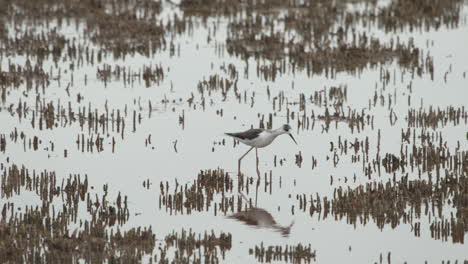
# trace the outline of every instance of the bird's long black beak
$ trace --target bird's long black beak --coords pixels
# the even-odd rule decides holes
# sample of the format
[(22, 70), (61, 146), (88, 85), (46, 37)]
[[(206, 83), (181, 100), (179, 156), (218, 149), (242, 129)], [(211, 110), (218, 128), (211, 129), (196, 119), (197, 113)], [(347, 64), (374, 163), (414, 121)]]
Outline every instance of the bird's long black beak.
[(288, 133), (288, 134), (292, 139), (297, 146), (297, 143), (295, 139), (294, 138), (291, 133)]

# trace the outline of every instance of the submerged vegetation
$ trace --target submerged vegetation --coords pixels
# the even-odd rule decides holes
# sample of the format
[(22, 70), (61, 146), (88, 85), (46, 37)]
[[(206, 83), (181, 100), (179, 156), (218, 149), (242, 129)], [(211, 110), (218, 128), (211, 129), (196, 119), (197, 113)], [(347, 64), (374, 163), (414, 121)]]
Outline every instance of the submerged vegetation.
[[(309, 263), (320, 259), (323, 246), (320, 236), (323, 223), (365, 229), (375, 225), (384, 237), (387, 232), (396, 232), (404, 242), (407, 235), (454, 246), (465, 244), (468, 227), (468, 189), (467, 108), (457, 98), (466, 98), (466, 91), (458, 88), (466, 82), (466, 65), (459, 63), (463, 49), (440, 50), (438, 33), (466, 29), (467, 3), (461, 0), (405, 0), (379, 1), (279, 0), (263, 1), (185, 0), (179, 1), (121, 0), (0, 0), (0, 263), (209, 263), (262, 262)], [(216, 138), (226, 126), (271, 128), (280, 123), (289, 123), (300, 136), (298, 150), (275, 153), (262, 149), (262, 174), (251, 174), (248, 167), (238, 175), (232, 173), (239, 142), (225, 138)], [(313, 238), (304, 241), (305, 235), (294, 237), (301, 222), (313, 227)], [(279, 241), (268, 241), (256, 233), (271, 232)], [(324, 250), (344, 256), (341, 247)], [(365, 232), (355, 232), (367, 241), (372, 241)], [(283, 236), (302, 239), (284, 243)]]

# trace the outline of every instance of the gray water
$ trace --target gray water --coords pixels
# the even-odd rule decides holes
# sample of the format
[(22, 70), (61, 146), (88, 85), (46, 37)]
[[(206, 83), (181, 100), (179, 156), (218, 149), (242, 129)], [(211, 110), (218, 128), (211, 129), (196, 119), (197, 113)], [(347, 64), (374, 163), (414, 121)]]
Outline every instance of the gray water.
[[(353, 188), (369, 182), (385, 182), (396, 177), (397, 181), (408, 172), (409, 179), (428, 179), (428, 171), (419, 176), (417, 169), (385, 173), (384, 168), (379, 175), (375, 170), (369, 178), (363, 171), (364, 154), (350, 149), (343, 155), (339, 149), (330, 150), (332, 141), (336, 149), (339, 140), (369, 140), (369, 162), (376, 157), (378, 136), (380, 130), (380, 156), (390, 153), (399, 154), (402, 141), (401, 132), (409, 127), (406, 119), (409, 109), (465, 107), (468, 94), (466, 87), (468, 32), (466, 22), (467, 9), (464, 5), (460, 12), (460, 24), (453, 28), (444, 26), (411, 32), (407, 27), (400, 31), (387, 33), (373, 25), (356, 25), (355, 30), (377, 38), (383, 43), (398, 38), (405, 44), (411, 39), (423, 54), (433, 58), (434, 78), (426, 72), (418, 76), (399, 66), (396, 59), (354, 72), (339, 72), (332, 77), (321, 74), (308, 75), (302, 70), (290, 70), (270, 81), (257, 75), (257, 65), (270, 65), (271, 60), (250, 58), (245, 60), (227, 53), (226, 46), (230, 18), (214, 15), (206, 18), (192, 17), (193, 31), (180, 34), (166, 33), (165, 39), (175, 44), (176, 52), (172, 57), (169, 49), (157, 51), (154, 56), (135, 55), (116, 60), (110, 55), (97, 64), (85, 64), (65, 73), (70, 63), (64, 53), (56, 64), (50, 58), (44, 61), (42, 68), (56, 75), (61, 68), (61, 81), (53, 81), (43, 90), (27, 89), (25, 83), (16, 88), (6, 85), (7, 99), (0, 104), (0, 133), (7, 136), (6, 152), (0, 153), (0, 161), (5, 168), (15, 163), (37, 171), (55, 171), (59, 182), (70, 174), (88, 175), (91, 197), (103, 195), (102, 185), (108, 184), (108, 201), (114, 201), (119, 192), (128, 197), (129, 220), (119, 227), (124, 230), (134, 227), (151, 227), (157, 238), (155, 252), (143, 256), (142, 262), (148, 262), (164, 244), (165, 235), (185, 229), (200, 233), (213, 230), (217, 235), (220, 231), (232, 234), (232, 248), (220, 259), (222, 263), (256, 263), (256, 258), (248, 252), (257, 245), (311, 245), (318, 263), (378, 263), (382, 255), (385, 263), (390, 252), (392, 263), (439, 263), (446, 261), (462, 263), (468, 257), (466, 244), (431, 237), (430, 223), (455, 215), (456, 210), (451, 202), (443, 201), (442, 215), (424, 213), (407, 224), (402, 219), (394, 229), (387, 223), (381, 229), (371, 217), (366, 224), (359, 221), (354, 225), (347, 222), (347, 216), (342, 217), (300, 211), (297, 195), (316, 196), (332, 198), (336, 187)], [(269, 212), (279, 225), (287, 226), (294, 221), (289, 235), (285, 236), (271, 228), (249, 226), (228, 217), (231, 213), (215, 212), (213, 207), (189, 214), (169, 211), (158, 204), (161, 198), (160, 183), (169, 184), (171, 194), (177, 182), (182, 185), (193, 183), (200, 171), (220, 168), (229, 174), (236, 187), (225, 196), (243, 199), (237, 193), (237, 160), (249, 148), (224, 136), (224, 132), (236, 132), (259, 126), (261, 116), (273, 113), (273, 129), (288, 122), (288, 110), (297, 116), (289, 118), (298, 146), (286, 136), (279, 136), (272, 145), (259, 150), (260, 187), (255, 191), (257, 180), (254, 153), (250, 153), (242, 162), (242, 174), (253, 179), (249, 192), (242, 192), (254, 205)], [(97, 137), (97, 133), (80, 128), (77, 122), (49, 129), (32, 128), (30, 115), (20, 120), (17, 113), (7, 111), (11, 103), (15, 110), (19, 100), (34, 108), (37, 95), (43, 100), (68, 107), (68, 102), (75, 111), (83, 107), (105, 112), (105, 108), (127, 110), (124, 135), (108, 129), (103, 135), (103, 151), (83, 152), (75, 142), (81, 135)], [(328, 131), (324, 131), (325, 121), (316, 117), (325, 113), (325, 106), (333, 114), (334, 108), (332, 100), (322, 105), (313, 104), (308, 98), (316, 92), (325, 90), (329, 93), (331, 87), (346, 87), (348, 97), (342, 103), (344, 114), (350, 109), (373, 117), (373, 125), (368, 124), (360, 131), (350, 129), (348, 121), (331, 121)], [(97, 78), (96, 71), (105, 65), (128, 67), (137, 72), (145, 66), (161, 65), (165, 77), (158, 83), (151, 83), (147, 88), (143, 80), (124, 85), (123, 81), (111, 78), (105, 83)], [(68, 39), (74, 38), (96, 50), (100, 47), (86, 38), (83, 23), (57, 26), (53, 20), (49, 26), (7, 25), (10, 36), (31, 29), (36, 33), (56, 27)], [(457, 125), (449, 124), (435, 128), (415, 128), (418, 135), (421, 131), (441, 133), (450, 150), (467, 151), (467, 123), (463, 121)], [(220, 90), (200, 92), (196, 85), (213, 74), (230, 79), (225, 70), (230, 63), (237, 69), (237, 92), (243, 96), (240, 103), (231, 87), (224, 97)], [(25, 191), (8, 199), (2, 198), (1, 203), (13, 202), (17, 208), (42, 204), (35, 192)], [(25, 148), (22, 141), (15, 143), (8, 137), (15, 129), (31, 138), (36, 135), (41, 141), (38, 151)], [(187, 15), (179, 6), (164, 3), (158, 20), (170, 21), (175, 14), (181, 17)], [(3, 54), (0, 58), (2, 71), (8, 71), (8, 61), (24, 65), (27, 58), (24, 54)], [(313, 111), (316, 118), (310, 121), (309, 129), (298, 128), (298, 116), (311, 117)], [(79, 208), (79, 219), (90, 220), (84, 202)], [(380, 78), (381, 70), (390, 72), (390, 81), (384, 85)], [(280, 110), (273, 98), (282, 92), (285, 101)], [(373, 105), (374, 94), (383, 95), (386, 103)], [(413, 225), (416, 221), (421, 224), (420, 236), (414, 236)], [(133, 111), (142, 116), (133, 132)], [(306, 95), (305, 110), (300, 108), (300, 94)], [(296, 163), (296, 155), (300, 153), (303, 159), (300, 167)], [(393, 125), (389, 120), (392, 112), (398, 118)], [(265, 188), (265, 179), (271, 179), (273, 186)], [(360, 156), (360, 161), (352, 163), (352, 155)], [(82, 229), (77, 223), (69, 223), (72, 228)], [(111, 146), (113, 136), (116, 142), (114, 153)], [(350, 4), (350, 8), (363, 8), (358, 4)], [(335, 151), (340, 160), (334, 165)], [(142, 186), (147, 180), (151, 183), (149, 188)], [(214, 201), (219, 202), (221, 195), (216, 194)], [(151, 134), (151, 144), (144, 144)], [(76, 98), (79, 94), (83, 98), (79, 103)], [(60, 209), (60, 200), (53, 203)], [(69, 95), (65, 89), (70, 82)], [(193, 95), (193, 103), (186, 102)], [(183, 125), (178, 121), (184, 115)], [(389, 107), (388, 97), (393, 100)], [(408, 203), (407, 212), (412, 210)]]

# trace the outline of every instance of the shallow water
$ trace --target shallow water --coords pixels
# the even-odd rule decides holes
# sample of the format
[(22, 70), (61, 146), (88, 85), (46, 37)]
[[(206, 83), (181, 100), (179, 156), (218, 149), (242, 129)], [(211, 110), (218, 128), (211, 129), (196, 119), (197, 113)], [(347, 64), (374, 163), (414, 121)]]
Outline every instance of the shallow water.
[[(387, 199), (382, 198), (362, 209), (366, 216), (358, 214), (350, 208), (343, 209), (343, 216), (323, 211), (311, 214), (309, 210), (311, 197), (332, 200), (338, 188), (351, 189), (373, 182), (401, 184), (405, 175), (410, 180), (436, 181), (436, 167), (428, 170), (406, 164), (392, 172), (386, 172), (381, 160), (389, 153), (399, 157), (401, 149), (411, 152), (413, 147), (444, 145), (441, 155), (447, 150), (461, 157), (459, 169), (441, 164), (440, 177), (455, 175), (459, 180), (467, 177), (466, 156), (468, 135), (466, 116), (455, 122), (417, 127), (410, 126), (407, 119), (409, 109), (425, 111), (450, 107), (466, 111), (466, 84), (468, 33), (466, 3), (461, 2), (459, 26), (411, 30), (406, 26), (395, 32), (386, 32), (371, 24), (354, 26), (357, 32), (364, 32), (384, 43), (397, 38), (404, 44), (411, 40), (422, 52), (422, 62), (429, 56), (434, 62), (433, 80), (427, 69), (419, 76), (400, 66), (395, 59), (357, 70), (334, 72), (332, 76), (321, 73), (310, 75), (297, 68), (293, 70), (288, 57), (284, 61), (287, 71), (267, 80), (258, 74), (258, 67), (271, 65), (272, 59), (251, 57), (247, 60), (228, 54), (226, 41), (231, 23), (245, 19), (242, 15), (227, 17), (211, 14), (206, 17), (191, 16), (187, 9), (165, 2), (156, 20), (166, 23), (176, 14), (190, 21), (191, 29), (182, 33), (166, 32), (164, 38), (175, 45), (174, 55), (169, 48), (156, 51), (152, 56), (137, 54), (115, 59), (111, 52), (99, 62), (80, 64), (62, 52), (57, 63), (50, 58), (43, 61), (42, 68), (56, 77), (61, 70), (60, 80), (52, 80), (45, 88), (29, 89), (25, 83), (16, 87), (6, 82), (0, 85), (7, 93), (4, 101), (0, 103), (0, 134), (6, 137), (6, 149), (1, 153), (2, 176), (13, 163), (35, 171), (55, 171), (58, 185), (71, 174), (87, 175), (91, 199), (104, 196), (103, 186), (108, 185), (107, 199), (114, 207), (119, 193), (128, 197), (128, 218), (125, 223), (105, 227), (109, 230), (151, 227), (156, 239), (154, 250), (141, 256), (144, 263), (162, 257), (158, 247), (165, 248), (164, 236), (183, 229), (202, 234), (206, 231), (231, 233), (233, 246), (223, 256), (216, 252), (221, 263), (253, 263), (258, 260), (248, 252), (256, 246), (310, 245), (316, 255), (314, 261), (321, 263), (375, 263), (384, 262), (403, 263), (438, 263), (445, 261), (462, 263), (467, 260), (467, 246), (448, 233), (446, 239), (434, 239), (431, 235), (431, 224), (438, 221), (465, 220), (461, 236), (466, 239), (467, 186), (460, 182), (462, 204), (458, 209), (454, 205), (454, 191), (440, 199), (435, 186), (433, 195), (422, 194), (406, 199), (402, 209), (409, 218), (397, 217), (395, 226), (390, 225), (393, 218), (381, 210)], [(239, 210), (237, 202), (242, 200), (242, 207), (248, 206), (238, 192), (237, 159), (249, 148), (225, 136), (223, 132), (236, 132), (259, 126), (263, 115), (265, 127), (271, 112), (274, 129), (285, 123), (291, 123), (298, 146), (285, 136), (278, 137), (272, 145), (259, 150), (261, 178), (258, 182), (253, 151), (242, 162), (242, 174), (253, 181), (242, 192), (250, 201), (252, 206), (264, 209), (282, 226), (292, 225), (289, 235), (285, 236), (268, 226), (254, 227), (227, 217)], [(169, 194), (174, 194), (176, 186), (191, 186), (201, 171), (219, 169), (227, 173), (233, 182), (233, 190), (214, 194), (210, 207), (190, 213), (166, 209), (160, 184), (169, 185)], [(78, 120), (70, 123), (56, 117), (52, 128), (39, 130), (39, 118), (31, 116), (38, 99), (65, 110), (67, 117), (69, 104), (75, 114), (86, 107), (86, 118), (81, 128)], [(82, 21), (60, 26), (53, 19), (49, 28), (24, 22), (15, 31), (17, 35), (26, 30), (48, 31), (57, 26), (66, 39), (77, 38), (77, 42), (96, 51), (102, 47), (90, 41)], [(164, 77), (147, 85), (135, 74), (127, 84), (113, 74), (105, 82), (96, 69), (103, 69), (105, 65), (120, 66), (136, 74), (143, 71), (144, 67), (161, 67)], [(109, 121), (103, 126), (89, 129), (89, 107), (99, 115), (118, 110), (126, 122), (123, 132)], [(41, 198), (32, 191), (23, 190), (10, 198), (2, 196), (1, 207), (11, 201), (17, 209), (42, 205)], [(339, 108), (345, 116), (354, 110), (365, 119), (360, 126), (347, 119), (337, 121), (330, 117), (329, 129), (323, 116), (327, 107), (331, 115)], [(215, 75), (233, 82), (229, 89), (205, 87), (202, 93), (197, 85)], [(25, 65), (27, 57), (19, 53), (9, 54), (3, 53), (0, 58), (2, 72), (8, 72), (9, 63)], [(102, 138), (102, 150), (89, 150), (75, 141)], [(346, 87), (346, 97), (335, 99), (328, 97), (332, 87)], [(224, 214), (220, 209), (221, 196), (235, 200), (235, 205)], [(85, 201), (78, 208), (78, 220), (91, 220)], [(368, 153), (350, 146), (355, 140), (369, 143)], [(19, 101), (27, 104), (30, 109), (21, 119), (16, 109)], [(26, 135), (26, 144), (20, 138), (15, 142), (11, 136), (15, 130)], [(37, 151), (30, 148), (28, 143), (36, 135), (40, 141)], [(83, 230), (80, 221), (69, 221), (70, 230)], [(338, 142), (348, 140), (348, 152), (343, 154)], [(309, 99), (318, 92), (324, 97), (320, 104)], [(278, 32), (282, 32), (282, 19), (273, 16)], [(437, 137), (423, 143), (420, 135), (428, 133)], [(406, 144), (401, 134), (410, 127), (410, 140)], [(306, 208), (301, 210), (298, 196), (307, 198)], [(63, 201), (54, 200), (55, 211), (61, 211)], [(389, 72), (389, 82), (382, 81), (382, 72)], [(298, 125), (304, 115), (309, 128)], [(174, 260), (174, 249), (169, 249), (167, 259)], [(420, 222), (420, 235), (415, 235), (414, 226)], [(9, 210), (2, 220), (14, 218)], [(14, 26), (9, 24), (8, 33), (13, 36)], [(441, 210), (433, 209), (433, 203), (440, 203)], [(300, 154), (302, 161), (299, 167), (295, 156)], [(34, 66), (37, 59), (33, 56), (29, 58)], [(237, 73), (230, 75), (229, 64)], [(414, 208), (421, 203), (421, 214)], [(362, 6), (349, 4), (358, 11)], [(2, 187), (8, 183), (2, 177)], [(301, 94), (307, 99), (301, 103)], [(360, 160), (352, 163), (353, 156)]]

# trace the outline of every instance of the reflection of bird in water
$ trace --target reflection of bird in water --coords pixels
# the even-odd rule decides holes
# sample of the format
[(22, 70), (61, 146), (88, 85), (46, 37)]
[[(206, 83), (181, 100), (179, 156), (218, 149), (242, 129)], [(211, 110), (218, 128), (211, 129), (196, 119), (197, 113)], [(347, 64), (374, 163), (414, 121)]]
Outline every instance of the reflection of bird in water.
[(255, 226), (261, 228), (271, 228), (279, 232), (284, 236), (288, 236), (293, 225), (294, 220), (289, 226), (285, 227), (278, 225), (270, 213), (263, 209), (259, 208), (250, 208), (245, 211), (239, 212), (234, 214), (228, 217), (246, 223), (244, 224)]
[(262, 148), (267, 146), (271, 144), (277, 136), (284, 134), (288, 134), (297, 145), (297, 143), (291, 133), (291, 126), (286, 124), (275, 130), (259, 129), (250, 129), (246, 131), (237, 133), (224, 133), (229, 136), (230, 136), (251, 147), (238, 161), (238, 170), (240, 174), (241, 160), (254, 148), (256, 149), (256, 153), (257, 171), (259, 177), (260, 175), (258, 165), (259, 161), (258, 154), (258, 148)]

